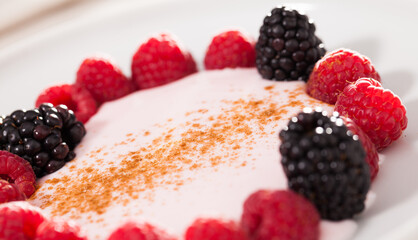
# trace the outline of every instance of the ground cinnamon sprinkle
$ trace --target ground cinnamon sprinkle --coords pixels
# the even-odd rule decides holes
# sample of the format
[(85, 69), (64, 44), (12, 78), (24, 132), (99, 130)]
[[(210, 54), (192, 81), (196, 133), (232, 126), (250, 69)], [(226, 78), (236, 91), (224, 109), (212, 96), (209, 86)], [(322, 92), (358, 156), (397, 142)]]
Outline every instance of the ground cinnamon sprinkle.
[[(254, 134), (261, 136), (276, 134), (278, 130), (274, 130), (279, 120), (288, 121), (282, 118), (293, 108), (301, 109), (306, 106), (318, 104), (316, 100), (311, 100), (304, 102), (297, 100), (297, 96), (305, 94), (303, 86), (291, 92), (274, 92), (274, 85), (265, 87), (266, 95), (261, 100), (251, 96), (233, 101), (224, 100), (224, 106), (219, 113), (215, 114), (204, 108), (189, 112), (185, 114), (185, 122), (176, 127), (165, 128), (161, 135), (150, 140), (148, 144), (138, 146), (137, 150), (121, 154), (115, 159), (111, 159), (106, 162), (103, 157), (112, 152), (120, 152), (117, 148), (127, 144), (135, 144), (137, 138), (143, 138), (150, 135), (150, 131), (146, 130), (140, 133), (128, 133), (125, 140), (110, 146), (105, 146), (85, 154), (89, 157), (101, 162), (100, 166), (78, 164), (69, 166), (72, 175), (47, 180), (31, 198), (41, 201), (41, 208), (51, 207), (53, 215), (60, 215), (69, 214), (73, 218), (79, 217), (81, 213), (89, 212), (102, 214), (113, 204), (127, 205), (130, 201), (142, 197), (152, 201), (154, 189), (162, 187), (176, 189), (194, 179), (181, 174), (187, 171), (198, 171), (204, 168), (210, 168), (216, 171), (222, 166), (241, 167), (252, 167), (249, 161), (250, 154), (244, 154), (247, 158), (243, 159), (241, 153), (250, 151), (256, 140)], [(275, 102), (274, 97), (279, 94), (287, 94), (291, 101), (284, 103)], [(41, 190), (53, 186), (53, 191), (46, 193)], [(166, 122), (172, 122), (171, 118)], [(164, 127), (164, 123), (159, 126)]]
[(272, 90), (274, 87), (274, 85), (272, 85), (264, 87), (265, 90)]

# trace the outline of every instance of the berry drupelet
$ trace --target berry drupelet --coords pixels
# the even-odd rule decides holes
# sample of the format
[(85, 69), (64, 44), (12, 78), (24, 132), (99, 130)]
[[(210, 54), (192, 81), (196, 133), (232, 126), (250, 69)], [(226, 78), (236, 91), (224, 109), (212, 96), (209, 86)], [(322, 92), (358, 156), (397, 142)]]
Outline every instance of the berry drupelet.
[(36, 207), (25, 201), (14, 201), (16, 202), (11, 202), (0, 204), (0, 239), (4, 240), (19, 239), (35, 239), (36, 233), (39, 226), (46, 221), (48, 221), (47, 217), (42, 213), (40, 208)]
[(325, 54), (325, 50), (321, 40), (315, 34), (315, 25), (310, 21), (306, 15), (301, 14), (297, 11), (284, 7), (273, 8), (270, 15), (266, 16), (264, 20), (256, 46), (256, 65), (259, 72), (263, 78), (282, 81), (287, 80), (302, 80), (307, 81), (315, 63)]
[(351, 118), (367, 135), (376, 147), (378, 152), (389, 146), (394, 141), (400, 138), (403, 132), (407, 128), (408, 120), (406, 113), (406, 108), (402, 101), (398, 96), (388, 89), (384, 89), (379, 81), (371, 78), (361, 78), (351, 84), (347, 85), (339, 96), (335, 105), (334, 110), (345, 116)]
[(339, 96), (345, 87), (361, 78), (366, 77), (373, 78), (380, 82), (380, 76), (371, 62), (366, 56), (352, 50), (346, 49), (338, 49), (328, 53), (316, 63), (311, 73), (307, 82), (307, 88), (306, 90), (309, 95), (314, 98), (330, 104), (335, 104)]
[(241, 227), (248, 236), (250, 240), (295, 240), (299, 239), (308, 240), (318, 240), (320, 236), (320, 216), (314, 205), (305, 198), (289, 190), (268, 190), (262, 189), (251, 194), (245, 201), (243, 205), (243, 212), (241, 218)]
[(187, 240), (215, 239), (241, 240), (249, 240), (244, 231), (236, 222), (229, 220), (210, 218), (197, 218), (186, 230), (184, 239)]
[(86, 132), (83, 124), (76, 119), (74, 113), (64, 105), (59, 105), (55, 107), (51, 104), (42, 104), (37, 108), (27, 111), (21, 110), (17, 110), (8, 116), (0, 118), (0, 149), (8, 151), (22, 157), (30, 163), (37, 177), (41, 177), (47, 174), (54, 172), (59, 169), (76, 156), (73, 150), (77, 144), (81, 141)]
[(291, 119), (287, 127), (279, 133), (282, 143), (280, 147), (282, 158), (281, 162), (288, 180), (289, 188), (310, 200), (317, 208), (322, 218), (332, 220), (340, 220), (350, 218), (364, 209), (364, 204), (371, 180), (369, 166), (365, 160), (366, 154), (357, 135), (353, 135), (336, 112), (329, 118), (321, 109), (306, 109)]

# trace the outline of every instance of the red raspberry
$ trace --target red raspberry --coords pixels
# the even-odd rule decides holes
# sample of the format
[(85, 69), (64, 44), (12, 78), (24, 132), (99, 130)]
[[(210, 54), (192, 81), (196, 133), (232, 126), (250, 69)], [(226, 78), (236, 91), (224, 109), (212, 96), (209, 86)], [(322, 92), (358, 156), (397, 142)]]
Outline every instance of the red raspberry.
[(87, 240), (87, 238), (82, 234), (79, 226), (72, 221), (68, 222), (62, 221), (45, 221), (41, 224), (40, 224), (37, 230), (35, 240), (54, 240), (58, 239), (63, 240)]
[(399, 138), (407, 126), (406, 108), (402, 103), (399, 97), (389, 90), (382, 88), (380, 82), (370, 78), (361, 78), (353, 84), (348, 85), (340, 95), (336, 103), (334, 110), (338, 112), (342, 115), (350, 118), (364, 131), (375, 145), (378, 151), (383, 149)]
[(20, 190), (18, 186), (5, 180), (0, 180), (0, 204), (3, 203), (14, 201), (26, 200), (26, 197)]
[(219, 69), (228, 68), (247, 67), (251, 67), (255, 66), (255, 60), (256, 56), (255, 47), (255, 41), (238, 31), (227, 31), (215, 36), (207, 49), (204, 61), (205, 67), (207, 69)]
[(5, 240), (30, 240), (34, 239), (37, 229), (40, 224), (46, 220), (42, 214), (39, 208), (33, 206), (28, 203), (23, 201), (17, 202), (12, 202), (0, 204), (0, 239)]
[(316, 63), (307, 83), (307, 92), (312, 97), (331, 104), (335, 104), (338, 96), (348, 84), (357, 80), (362, 77), (369, 77), (380, 81), (380, 77), (372, 64), (368, 58), (354, 51), (346, 49), (340, 49), (335, 51), (334, 51), (327, 54), (320, 60)]
[(182, 78), (197, 71), (196, 65), (191, 54), (185, 50), (180, 48), (176, 42), (172, 37), (166, 34), (162, 34), (151, 38), (146, 42), (142, 44), (133, 56), (131, 68), (132, 70), (132, 78), (140, 89), (146, 89), (162, 85)]
[(76, 83), (87, 89), (98, 103), (101, 104), (105, 102), (117, 99), (129, 94), (136, 90), (135, 84), (125, 76), (119, 68), (111, 61), (107, 59), (99, 57), (92, 57), (84, 59), (77, 72), (77, 76)]
[(132, 222), (127, 222), (114, 231), (109, 237), (108, 240), (175, 240), (175, 238), (169, 235), (163, 231), (147, 223), (143, 224), (139, 224)]
[(319, 239), (319, 230), (320, 216), (315, 207), (307, 200), (301, 196), (291, 191), (286, 190), (276, 191), (260, 190), (249, 196), (245, 202), (241, 222), (241, 226), (250, 238), (254, 240), (267, 240), (271, 239), (290, 240), (299, 240), (297, 239), (312, 240)]
[(0, 178), (4, 179), (12, 183), (16, 184), (22, 193), (28, 198), (32, 195), (35, 190), (35, 186), (36, 177), (34, 172), (29, 162), (18, 156), (7, 151), (0, 151)]
[(345, 124), (349, 130), (359, 137), (360, 142), (361, 142), (366, 153), (366, 161), (369, 165), (371, 175), (371, 179), (374, 180), (379, 170), (379, 158), (377, 150), (374, 144), (367, 135), (354, 121), (349, 118), (341, 116), (342, 120), (343, 119)]
[(39, 95), (36, 101), (35, 106), (38, 107), (43, 103), (50, 103), (54, 105), (64, 104), (65, 105), (71, 109), (73, 109), (75, 104), (72, 99), (71, 92), (71, 85), (67, 84), (62, 84), (64, 85), (59, 85), (50, 87), (43, 90)]
[(91, 95), (87, 90), (78, 85), (62, 84), (64, 85), (59, 85), (50, 87), (41, 92), (36, 101), (35, 107), (39, 107), (43, 103), (50, 103), (55, 106), (63, 104), (73, 111), (78, 120), (85, 124), (97, 111), (97, 107), (95, 99)]
[(226, 221), (214, 219), (197, 219), (186, 231), (185, 236), (185, 240), (199, 240), (203, 239), (210, 240), (226, 239), (231, 240), (243, 240), (247, 239), (247, 238), (244, 232), (235, 222), (231, 221)]

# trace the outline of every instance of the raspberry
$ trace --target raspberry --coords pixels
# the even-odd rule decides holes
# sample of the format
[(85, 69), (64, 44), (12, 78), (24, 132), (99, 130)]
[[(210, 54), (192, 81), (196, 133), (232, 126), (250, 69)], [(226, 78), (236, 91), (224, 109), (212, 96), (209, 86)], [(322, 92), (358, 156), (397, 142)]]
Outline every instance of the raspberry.
[(226, 31), (215, 36), (212, 40), (206, 52), (204, 63), (206, 69), (219, 69), (228, 68), (247, 67), (251, 67), (255, 66), (255, 44), (254, 40), (249, 38), (240, 32), (238, 31)]
[(263, 190), (259, 190), (248, 197), (245, 202), (243, 208), (243, 213), (241, 219), (241, 226), (250, 238), (254, 240), (267, 240), (271, 239), (290, 240), (296, 240), (300, 239), (309, 240), (314, 240), (319, 239), (319, 228), (320, 218), (318, 213), (314, 206), (307, 200), (303, 197), (291, 191), (285, 190), (275, 191)]
[(37, 230), (35, 240), (54, 240), (58, 239), (63, 240), (87, 240), (87, 238), (82, 234), (79, 226), (73, 222), (57, 221), (45, 221), (41, 224), (40, 224)]
[(408, 121), (406, 115), (406, 109), (399, 97), (389, 90), (383, 88), (379, 82), (370, 78), (361, 78), (354, 83), (346, 86), (336, 102), (334, 110), (352, 119), (368, 136), (375, 145), (378, 151), (382, 150), (400, 137), (402, 133), (402, 131), (406, 129)]
[(300, 80), (307, 81), (310, 73), (314, 65), (325, 53), (325, 49), (320, 39), (315, 34), (315, 26), (306, 15), (301, 14), (297, 11), (284, 7), (278, 7), (273, 9), (269, 15), (264, 18), (263, 24), (260, 29), (260, 34), (256, 46), (256, 63), (258, 71), (264, 79), (270, 79), (279, 81), (296, 80)]
[(35, 107), (39, 107), (43, 103), (50, 103), (56, 106), (61, 104), (65, 105), (74, 112), (76, 116), (82, 123), (86, 123), (92, 115), (93, 116), (97, 111), (97, 107), (96, 102), (89, 92), (85, 89), (80, 86), (76, 85), (62, 84), (64, 85), (53, 86), (48, 88), (41, 92), (36, 101)]
[(175, 238), (169, 235), (163, 231), (147, 223), (143, 224), (139, 224), (132, 222), (127, 222), (114, 231), (109, 237), (108, 240), (175, 240)]
[(380, 81), (380, 77), (372, 64), (368, 58), (354, 51), (346, 49), (339, 49), (325, 55), (322, 59), (318, 61), (315, 65), (307, 83), (307, 92), (312, 97), (331, 104), (335, 104), (338, 96), (348, 84), (357, 80), (362, 77), (370, 77)]
[(37, 230), (39, 225), (43, 223), (46, 219), (42, 214), (39, 208), (33, 206), (28, 203), (23, 201), (13, 202), (8, 203), (0, 204), (0, 239), (5, 240), (30, 240), (34, 239)]
[(136, 90), (135, 84), (125, 76), (119, 68), (111, 61), (107, 59), (99, 57), (91, 57), (85, 59), (80, 66), (77, 73), (76, 83), (89, 91), (96, 101), (100, 104), (120, 98)]
[[(79, 85), (75, 84), (76, 85), (72, 85), (71, 92), (73, 100), (76, 104), (75, 109), (69, 108), (73, 111), (75, 116), (80, 122), (85, 123), (97, 112), (97, 104), (93, 97), (91, 96), (90, 92)], [(60, 104), (53, 104), (55, 106)]]
[(370, 185), (371, 179), (369, 166), (366, 162), (366, 153), (361, 143), (355, 135), (347, 128), (337, 112), (330, 117), (320, 109), (306, 109), (291, 119), (287, 127), (281, 131), (279, 135), (282, 142), (280, 146), (280, 152), (282, 156), (281, 162), (285, 173), (288, 179), (288, 185), (290, 189), (304, 196), (315, 205), (322, 218), (332, 220), (340, 220), (350, 218), (364, 210), (364, 204)]
[(344, 123), (350, 131), (354, 134), (358, 136), (360, 141), (361, 142), (366, 153), (366, 161), (369, 165), (371, 178), (372, 181), (376, 177), (379, 170), (379, 158), (377, 150), (374, 144), (367, 135), (354, 121), (349, 118), (345, 117), (341, 117), (344, 121)]
[(196, 65), (190, 53), (185, 50), (180, 48), (177, 43), (172, 37), (166, 34), (162, 34), (151, 38), (146, 42), (141, 45), (133, 56), (131, 68), (132, 70), (132, 78), (140, 89), (146, 89), (162, 85), (182, 78), (197, 71)]
[(243, 240), (247, 239), (246, 235), (240, 227), (236, 223), (232, 221), (228, 221), (213, 219), (204, 219), (198, 218), (200, 219), (195, 220), (192, 225), (187, 228), (185, 235), (185, 240), (199, 240), (203, 239), (210, 240), (224, 239), (233, 240)]
[(75, 104), (72, 99), (71, 92), (71, 88), (73, 87), (69, 84), (62, 84), (64, 85), (59, 85), (50, 87), (43, 90), (38, 97), (35, 104), (35, 107), (39, 107), (42, 103), (51, 103), (54, 105), (62, 104), (67, 105), (70, 109), (74, 109), (75, 108)]
[(5, 180), (1, 180), (0, 178), (0, 204), (9, 202), (14, 201), (26, 200), (26, 196), (23, 194), (18, 186)]
[(4, 179), (12, 183), (16, 184), (20, 191), (28, 198), (32, 195), (35, 190), (35, 186), (36, 177), (32, 169), (30, 164), (22, 158), (16, 155), (6, 151), (0, 151), (0, 178)]

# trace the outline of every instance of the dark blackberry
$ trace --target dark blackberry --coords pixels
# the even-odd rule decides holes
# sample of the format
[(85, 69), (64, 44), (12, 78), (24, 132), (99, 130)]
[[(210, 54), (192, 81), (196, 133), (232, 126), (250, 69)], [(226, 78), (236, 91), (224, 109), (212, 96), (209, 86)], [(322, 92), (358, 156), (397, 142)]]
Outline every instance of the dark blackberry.
[[(81, 122), (76, 119), (74, 112), (64, 105), (59, 105), (55, 107), (50, 104), (43, 104), (39, 107), (43, 113), (54, 120), (50, 120), (52, 125), (58, 124), (61, 128), (55, 127), (52, 131), (55, 129), (60, 129), (59, 133), (62, 140), (64, 142), (68, 145), (69, 149), (72, 150), (79, 144), (86, 133), (84, 126)], [(58, 116), (58, 119), (55, 117)]]
[(306, 109), (290, 120), (288, 126), (278, 134), (282, 143), (279, 150), (282, 156), (281, 162), (288, 180), (289, 188), (310, 200), (317, 208), (323, 219), (338, 220), (350, 218), (364, 209), (364, 203), (371, 181), (369, 167), (365, 160), (366, 154), (357, 136), (350, 132), (336, 112), (330, 117), (320, 110)]
[(320, 39), (315, 34), (315, 25), (310, 21), (306, 15), (301, 14), (297, 11), (284, 7), (273, 8), (270, 15), (266, 16), (264, 20), (256, 46), (256, 65), (259, 72), (263, 78), (267, 79), (283, 81), (292, 80), (300, 80), (307, 81), (315, 63), (324, 55), (326, 51)]
[(75, 157), (74, 149), (84, 136), (86, 132), (83, 124), (76, 119), (73, 112), (63, 105), (54, 106), (50, 104), (42, 104), (39, 108), (27, 111), (21, 110), (14, 111), (10, 116), (0, 117), (0, 149), (9, 151), (20, 156), (30, 162), (37, 177), (41, 177), (47, 174), (54, 172), (63, 166)]

